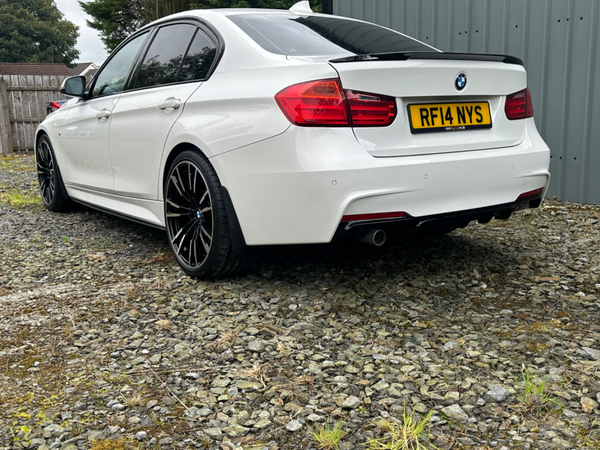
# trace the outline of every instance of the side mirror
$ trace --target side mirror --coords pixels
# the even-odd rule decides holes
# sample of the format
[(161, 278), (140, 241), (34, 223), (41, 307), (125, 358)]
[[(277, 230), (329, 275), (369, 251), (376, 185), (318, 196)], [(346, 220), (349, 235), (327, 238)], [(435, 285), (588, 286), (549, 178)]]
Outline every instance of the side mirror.
[(84, 97), (85, 93), (86, 79), (84, 76), (73, 76), (65, 79), (62, 84), (60, 88), (60, 93), (66, 95), (76, 97)]

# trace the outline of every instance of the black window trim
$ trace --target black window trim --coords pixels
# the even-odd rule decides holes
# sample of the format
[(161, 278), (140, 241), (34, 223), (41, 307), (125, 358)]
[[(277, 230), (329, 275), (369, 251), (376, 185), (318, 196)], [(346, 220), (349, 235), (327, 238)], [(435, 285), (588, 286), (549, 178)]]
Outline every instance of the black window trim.
[[(190, 49), (200, 29), (201, 28), (197, 27), (196, 28), (188, 44), (183, 56), (180, 66), (179, 66), (176, 78), (179, 79), (183, 65), (184, 62), (188, 55)], [(214, 41), (210, 37), (208, 38), (212, 41), (216, 49), (216, 45)], [(188, 80), (191, 81), (197, 81), (195, 80)], [(197, 80), (200, 81), (204, 81), (202, 80)]]
[[(187, 83), (204, 82), (210, 79), (221, 59), (225, 50), (225, 46), (224, 41), (221, 35), (214, 27), (204, 20), (198, 18), (191, 17), (187, 18), (180, 18), (164, 21), (159, 24), (143, 27), (126, 39), (114, 50), (95, 75), (86, 89), (86, 96), (83, 100), (92, 100), (96, 98), (102, 98), (123, 93)], [(203, 31), (207, 36), (215, 44), (216, 50), (215, 57), (204, 79), (180, 81), (156, 86), (148, 86), (137, 88), (133, 88), (134, 83), (144, 58), (159, 29), (165, 26), (187, 23), (198, 27), (187, 47), (185, 57), (191, 45), (199, 30)], [(137, 54), (125, 81), (123, 90), (117, 93), (113, 93), (94, 97), (91, 96), (98, 76), (118, 51), (126, 45), (132, 40), (145, 33), (148, 33)]]
[[(148, 44), (144, 49), (143, 55), (136, 59), (135, 68), (131, 76), (126, 82), (126, 87), (123, 91), (131, 92), (136, 91), (155, 88), (165, 86), (169, 86), (181, 84), (207, 81), (213, 73), (216, 66), (221, 57), (223, 52), (222, 40), (216, 39), (217, 35), (208, 31), (202, 26), (203, 22), (199, 20), (187, 19), (176, 19), (174, 20), (166, 21), (156, 25), (152, 33), (152, 37)], [(199, 31), (203, 31), (210, 41), (215, 45), (216, 51), (215, 57), (206, 77), (202, 79), (186, 80), (150, 86), (146, 86), (135, 88), (135, 82), (144, 59), (160, 28), (173, 25), (178, 25), (181, 24), (189, 24), (197, 27), (188, 44), (181, 65), (179, 66), (178, 75), (180, 74), (181, 68), (195, 37)]]
[[(103, 64), (88, 85), (86, 89), (84, 100), (92, 100), (98, 98), (102, 98), (122, 93), (126, 90), (132, 73), (139, 62), (140, 54), (145, 52), (149, 39), (154, 31), (147, 28), (142, 28), (123, 41), (110, 55), (108, 59)], [(148, 34), (141, 45), (129, 71), (124, 84), (124, 89), (120, 92), (105, 94), (106, 95), (91, 96), (98, 77), (104, 69), (121, 49), (131, 41), (145, 33)]]

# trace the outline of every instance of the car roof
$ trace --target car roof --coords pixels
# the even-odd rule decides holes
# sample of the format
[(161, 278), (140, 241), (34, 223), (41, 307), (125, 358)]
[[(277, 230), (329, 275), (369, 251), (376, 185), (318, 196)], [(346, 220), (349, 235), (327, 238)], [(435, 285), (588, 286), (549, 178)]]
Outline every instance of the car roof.
[[(213, 11), (227, 15), (250, 14), (291, 14), (298, 15), (298, 13), (295, 13), (289, 10), (274, 9), (250, 8), (219, 8), (217, 9), (212, 9), (209, 11)], [(190, 10), (193, 11), (206, 11), (208, 10), (203, 10)]]
[[(144, 29), (166, 22), (173, 20), (189, 18), (196, 18), (209, 20), (210, 18), (225, 17), (237, 15), (283, 15), (302, 16), (325, 15), (323, 14), (314, 12), (310, 13), (300, 13), (289, 10), (258, 8), (217, 8), (215, 9), (197, 9), (184, 11), (160, 18), (155, 21), (144, 26), (139, 30)], [(343, 17), (344, 19), (355, 20), (355, 19)], [(333, 17), (328, 14), (324, 16)]]
[(210, 21), (212, 19), (222, 18), (233, 15), (248, 14), (262, 14), (266, 13), (271, 14), (295, 14), (288, 10), (263, 9), (251, 8), (233, 8), (229, 9), (225, 8), (219, 8), (217, 9), (199, 9), (183, 11), (160, 18), (139, 28), (136, 33), (142, 30), (154, 27), (154, 26), (175, 20), (194, 19), (202, 19)]

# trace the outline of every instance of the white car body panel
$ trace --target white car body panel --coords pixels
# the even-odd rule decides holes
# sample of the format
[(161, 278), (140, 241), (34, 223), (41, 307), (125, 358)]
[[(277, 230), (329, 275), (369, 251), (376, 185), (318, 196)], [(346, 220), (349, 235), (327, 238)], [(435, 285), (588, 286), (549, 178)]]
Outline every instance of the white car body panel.
[[(121, 94), (121, 98), (112, 113), (110, 128), (110, 152), (113, 166), (114, 192), (127, 197), (142, 198), (154, 200), (158, 199), (159, 186), (157, 180), (162, 172), (161, 160), (167, 137), (172, 127), (183, 111), (185, 103), (192, 93), (201, 86), (200, 82), (157, 87), (153, 89), (137, 90)], [(169, 100), (174, 101), (178, 100), (181, 105), (177, 108), (158, 109), (159, 104)]]
[[(309, 79), (331, 78), (337, 76), (335, 71), (329, 64), (317, 64), (310, 62), (298, 62), (291, 66), (285, 58), (280, 58), (267, 67), (255, 68), (243, 68), (247, 83), (242, 84), (237, 81), (239, 75), (234, 72), (217, 73), (194, 93), (185, 104), (184, 111), (171, 132), (166, 148), (173, 148), (180, 143), (189, 142), (203, 149), (203, 153), (209, 158), (219, 154), (234, 150), (272, 137), (280, 134), (290, 127), (290, 123), (281, 112), (274, 99), (273, 93), (302, 80)], [(249, 84), (253, 89), (247, 89)]]
[[(523, 66), (498, 62), (420, 60), (329, 63), (329, 57), (290, 57), (267, 52), (226, 17), (232, 14), (262, 14), (262, 11), (234, 10), (179, 13), (168, 20), (196, 18), (216, 29), (226, 46), (217, 67), (208, 80), (129, 91), (107, 97), (69, 102), (40, 125), (38, 132), (46, 132), (51, 138), (68, 193), (73, 199), (160, 227), (165, 227), (163, 178), (173, 155), (183, 148), (194, 148), (207, 157), (230, 196), (246, 245), (264, 245), (326, 243), (332, 240), (344, 215), (403, 211), (416, 218), (515, 202), (519, 195), (549, 185), (549, 150), (536, 129), (533, 119), (509, 121), (504, 114), (505, 97), (528, 86)], [(343, 88), (395, 97), (398, 114), (391, 126), (370, 128), (292, 126), (273, 97), (281, 90), (296, 83), (340, 77)], [(411, 134), (406, 106), (412, 103), (460, 102), (489, 101), (493, 128), (450, 132)], [(181, 99), (181, 108), (164, 112), (156, 105), (171, 97)], [(458, 93), (453, 84), (458, 73), (465, 73), (470, 81), (464, 91)], [(95, 117), (104, 108), (111, 116), (103, 121)]]
[[(527, 87), (526, 72), (522, 66), (514, 64), (503, 64), (480, 61), (373, 61), (332, 64), (339, 74), (345, 89), (377, 93), (396, 97), (398, 113), (395, 121), (389, 127), (365, 128), (355, 128), (355, 134), (365, 149), (374, 156), (385, 157), (498, 148), (517, 145), (524, 139), (525, 128), (523, 121), (511, 121), (506, 118), (504, 108), (506, 95), (517, 92)], [(463, 132), (454, 132), (450, 139), (447, 133), (425, 133), (416, 135), (411, 133), (407, 105), (422, 103), (472, 102), (484, 101), (489, 103), (493, 128)], [(466, 74), (468, 82), (464, 90), (459, 92), (454, 86), (454, 81), (460, 72)]]
[(66, 186), (68, 193), (71, 198), (91, 206), (117, 214), (134, 220), (139, 221), (161, 228), (165, 227), (164, 214), (164, 206), (162, 202), (150, 200), (128, 197), (124, 196), (81, 187), (73, 185)]
[(532, 119), (527, 119), (527, 137), (517, 146), (501, 149), (391, 158), (375, 158), (364, 151), (349, 129), (322, 129), (291, 127), (286, 133), (268, 141), (216, 157), (211, 160), (231, 195), (247, 245), (315, 243), (330, 243), (343, 215), (403, 211), (415, 217), (426, 216), (514, 202), (520, 194), (548, 185), (550, 175), (548, 171), (549, 155)]
[[(379, 93), (396, 97), (428, 97), (432, 98), (451, 95), (462, 96), (497, 96), (518, 91), (526, 86), (526, 71), (521, 65), (482, 61), (439, 60), (409, 60), (405, 61), (364, 61), (331, 63), (340, 76), (345, 89)], [(468, 82), (464, 90), (459, 92), (454, 87), (454, 81), (461, 72), (466, 74)]]
[[(52, 117), (52, 122), (55, 126), (56, 135), (54, 136), (53, 143), (58, 161), (66, 161), (60, 165), (63, 178), (71, 184), (106, 190), (113, 190), (113, 179), (111, 155), (109, 149), (108, 136), (111, 119), (110, 114), (119, 100), (119, 94), (108, 97), (98, 98), (93, 101), (70, 103), (63, 105)], [(106, 118), (98, 118), (98, 114), (109, 114)]]

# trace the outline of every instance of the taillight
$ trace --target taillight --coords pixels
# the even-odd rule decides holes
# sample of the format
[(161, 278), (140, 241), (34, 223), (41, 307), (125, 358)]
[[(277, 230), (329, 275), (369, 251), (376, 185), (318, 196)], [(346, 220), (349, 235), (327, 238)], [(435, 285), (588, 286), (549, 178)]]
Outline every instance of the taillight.
[(511, 94), (506, 97), (505, 108), (505, 112), (508, 119), (511, 120), (523, 119), (533, 117), (534, 114), (532, 101), (530, 92), (528, 88), (526, 88), (521, 91)]
[(391, 124), (394, 120), (396, 116), (396, 106), (395, 99), (391, 97), (373, 94), (358, 92), (347, 90), (345, 92), (351, 113), (352, 126), (386, 126)]
[(394, 98), (381, 95), (343, 90), (339, 79), (330, 79), (308, 82), (294, 85), (284, 89), (275, 95), (275, 99), (282, 111), (291, 123), (301, 126), (339, 126), (343, 127), (354, 126), (361, 127), (390, 125), (396, 117), (396, 104)]
[(348, 116), (343, 94), (339, 80), (334, 79), (309, 82), (291, 86), (277, 93), (275, 98), (282, 111), (293, 124), (303, 126), (348, 126)]

